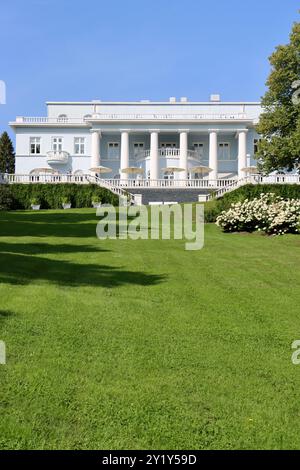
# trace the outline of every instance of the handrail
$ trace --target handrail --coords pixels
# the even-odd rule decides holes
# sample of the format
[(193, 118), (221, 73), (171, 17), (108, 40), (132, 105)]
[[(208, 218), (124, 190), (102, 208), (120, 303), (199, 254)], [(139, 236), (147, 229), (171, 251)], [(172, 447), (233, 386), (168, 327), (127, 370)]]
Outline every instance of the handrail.
[[(130, 203), (134, 203), (134, 196), (118, 186), (113, 186), (106, 181), (106, 180), (93, 175), (85, 175), (86, 180), (91, 183), (92, 182), (95, 184), (99, 185), (99, 186), (109, 190), (113, 193), (119, 197), (127, 198), (125, 199)], [(128, 200), (129, 197), (129, 202)]]
[(208, 195), (208, 200), (221, 197), (225, 194), (234, 190), (241, 186), (249, 183), (250, 184), (300, 184), (300, 175), (271, 175), (265, 176), (257, 174), (258, 175), (249, 175), (232, 182), (225, 186), (220, 188), (212, 194)]

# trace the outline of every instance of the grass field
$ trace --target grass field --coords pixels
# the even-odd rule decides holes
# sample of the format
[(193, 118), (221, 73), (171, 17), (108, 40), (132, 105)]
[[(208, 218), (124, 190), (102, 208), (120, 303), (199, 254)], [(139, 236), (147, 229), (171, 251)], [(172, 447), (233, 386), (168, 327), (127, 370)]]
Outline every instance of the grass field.
[(184, 251), (184, 241), (99, 241), (95, 236), (96, 218), (93, 210), (0, 213), (0, 337), (7, 346), (7, 365), (0, 365), (1, 393), (0, 447), (18, 449), (211, 449), (300, 448), (300, 368), (291, 364), (291, 343), (300, 337), (300, 237), (291, 235), (280, 238), (251, 234), (223, 234), (213, 225), (206, 225), (205, 246), (201, 251)]

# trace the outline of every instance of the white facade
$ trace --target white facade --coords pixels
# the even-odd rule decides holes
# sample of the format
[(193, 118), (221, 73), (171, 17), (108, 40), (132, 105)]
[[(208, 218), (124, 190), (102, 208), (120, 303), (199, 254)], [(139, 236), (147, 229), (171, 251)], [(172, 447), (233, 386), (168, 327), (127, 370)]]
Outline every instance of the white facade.
[[(242, 169), (255, 164), (254, 155), (255, 141), (258, 137), (254, 128), (261, 111), (260, 103), (231, 103), (221, 102), (218, 95), (213, 95), (210, 102), (189, 102), (185, 97), (178, 101), (172, 98), (167, 102), (102, 102), (98, 101), (86, 102), (47, 102), (47, 117), (18, 117), (10, 124), (16, 133), (16, 174), (27, 175), (34, 173), (52, 172), (63, 174), (87, 174), (94, 171), (101, 166), (108, 168), (111, 172), (100, 174), (102, 178), (119, 180), (123, 185), (130, 184), (131, 179), (153, 181), (169, 179), (187, 181), (202, 179), (214, 180), (245, 176)], [(202, 167), (210, 169), (205, 172)], [(200, 175), (196, 170), (200, 167)]]

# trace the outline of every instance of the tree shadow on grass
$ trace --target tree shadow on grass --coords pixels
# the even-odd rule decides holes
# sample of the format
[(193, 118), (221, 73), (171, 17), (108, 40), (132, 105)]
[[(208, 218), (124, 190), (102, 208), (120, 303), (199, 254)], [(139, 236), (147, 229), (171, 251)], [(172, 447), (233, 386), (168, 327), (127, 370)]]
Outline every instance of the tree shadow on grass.
[(120, 267), (113, 267), (108, 265), (92, 264), (84, 264), (76, 263), (64, 260), (56, 260), (20, 254), (4, 253), (0, 253), (0, 283), (19, 285), (26, 285), (30, 283), (48, 282), (56, 285), (73, 287), (86, 286), (114, 288), (120, 286), (130, 284), (145, 286), (157, 285), (165, 280), (165, 276), (125, 270)]
[(96, 236), (96, 227), (99, 220), (95, 212), (82, 213), (70, 212), (57, 212), (41, 213), (37, 212), (10, 212), (0, 213), (0, 236), (21, 236), (50, 237), (91, 237)]
[[(91, 245), (60, 244), (36, 243), (8, 243), (0, 241), (0, 253), (14, 253), (30, 255), (43, 254), (70, 253), (92, 253), (109, 252), (109, 250)], [(1, 266), (0, 269), (1, 272)]]
[(14, 315), (14, 313), (10, 311), (6, 310), (0, 310), (0, 324), (4, 321), (10, 317)]

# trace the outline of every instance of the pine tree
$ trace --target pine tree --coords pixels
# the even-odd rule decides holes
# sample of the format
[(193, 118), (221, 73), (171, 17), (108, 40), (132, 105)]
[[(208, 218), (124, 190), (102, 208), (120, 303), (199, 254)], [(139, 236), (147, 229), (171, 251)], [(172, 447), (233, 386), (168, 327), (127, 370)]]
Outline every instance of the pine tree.
[(290, 42), (286, 45), (280, 45), (269, 59), (272, 69), (266, 84), (268, 89), (262, 100), (263, 113), (261, 114), (259, 123), (257, 127), (257, 132), (261, 135), (261, 139), (259, 143), (257, 157), (261, 168), (264, 172), (268, 173), (275, 170), (285, 169), (292, 170), (299, 167), (300, 161), (300, 101), (299, 97), (300, 91), (300, 23), (295, 23), (290, 36)]
[(0, 138), (0, 173), (14, 173), (15, 171), (15, 154), (13, 144), (7, 132), (3, 132)]

